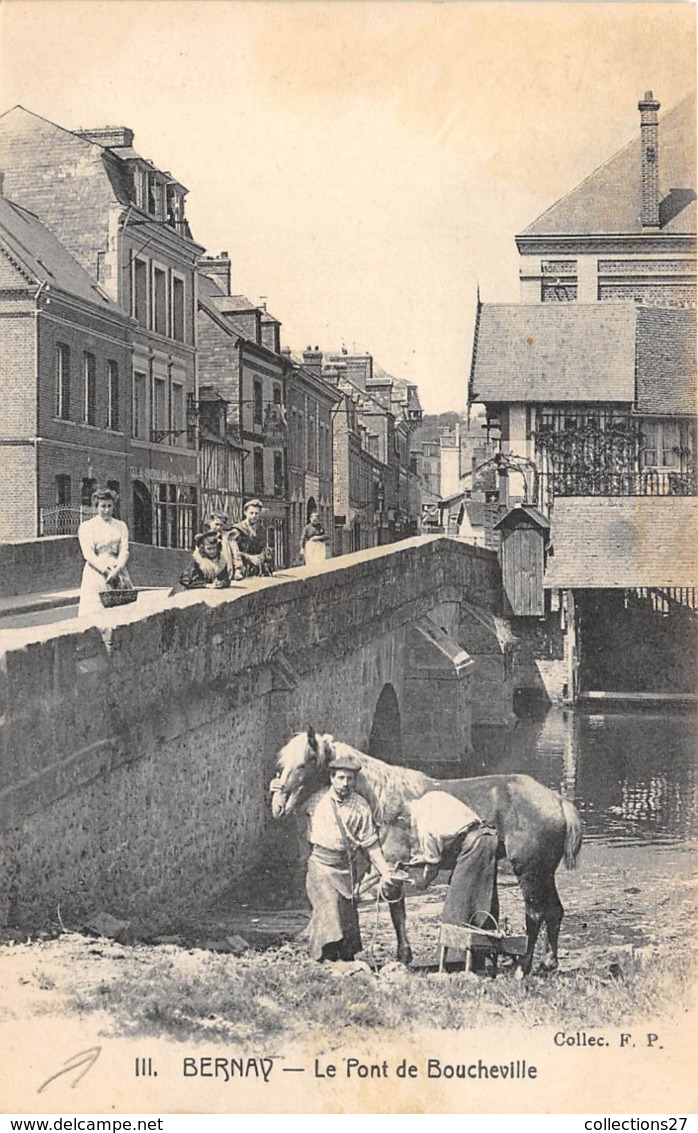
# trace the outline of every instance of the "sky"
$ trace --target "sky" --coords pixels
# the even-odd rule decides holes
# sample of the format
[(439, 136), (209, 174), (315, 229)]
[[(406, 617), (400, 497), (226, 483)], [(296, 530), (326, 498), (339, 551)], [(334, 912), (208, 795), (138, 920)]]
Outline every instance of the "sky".
[(230, 252), (234, 291), (260, 301), (281, 321), (284, 346), (367, 351), (391, 374), (417, 383), (426, 412), (464, 409), (478, 285), (484, 302), (516, 302), (520, 296), (514, 235), (633, 137), (639, 129), (638, 101), (649, 88), (667, 110), (695, 86), (695, 6), (687, 2), (510, 3), (401, 0), (5, 0), (0, 6), (0, 112), (18, 104), (69, 129), (110, 124), (132, 127), (137, 151), (188, 186), (187, 213), (194, 237), (209, 253)]

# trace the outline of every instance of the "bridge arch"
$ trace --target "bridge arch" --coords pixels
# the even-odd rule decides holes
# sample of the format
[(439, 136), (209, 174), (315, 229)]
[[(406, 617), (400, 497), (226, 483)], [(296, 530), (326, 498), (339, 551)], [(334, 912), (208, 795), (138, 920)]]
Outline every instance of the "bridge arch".
[(399, 704), (395, 689), (391, 683), (386, 683), (380, 693), (374, 713), (368, 748), (368, 754), (381, 759), (389, 763), (398, 763), (402, 761), (402, 734)]

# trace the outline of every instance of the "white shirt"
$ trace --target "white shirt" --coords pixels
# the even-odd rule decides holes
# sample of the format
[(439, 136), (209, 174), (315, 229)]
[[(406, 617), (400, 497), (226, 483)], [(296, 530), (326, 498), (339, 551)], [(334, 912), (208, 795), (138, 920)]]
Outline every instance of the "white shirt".
[(370, 807), (363, 797), (353, 792), (343, 801), (338, 800), (331, 788), (313, 796), (307, 805), (308, 825), (308, 840), (311, 844), (337, 851), (346, 849), (346, 841), (339, 828), (333, 805), (334, 801), (350, 840), (353, 844), (365, 849), (371, 847), (379, 841)]
[(419, 847), (418, 856), (426, 863), (436, 864), (441, 860), (444, 846), (473, 825), (481, 821), (474, 811), (452, 795), (441, 791), (431, 791), (413, 801), (410, 805), (412, 827), (411, 834), (412, 841), (417, 843)]

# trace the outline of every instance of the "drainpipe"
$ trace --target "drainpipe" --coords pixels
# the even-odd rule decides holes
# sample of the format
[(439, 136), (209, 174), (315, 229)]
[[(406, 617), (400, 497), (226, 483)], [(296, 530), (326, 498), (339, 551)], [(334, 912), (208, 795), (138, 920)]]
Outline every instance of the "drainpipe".
[(41, 536), (40, 523), (39, 460), (39, 444), (40, 380), (40, 342), (39, 323), (40, 299), (43, 291), (48, 289), (47, 280), (42, 280), (39, 285), (34, 295), (35, 311), (35, 390), (36, 394), (35, 401), (35, 435), (33, 441), (35, 460), (35, 530), (37, 536)]

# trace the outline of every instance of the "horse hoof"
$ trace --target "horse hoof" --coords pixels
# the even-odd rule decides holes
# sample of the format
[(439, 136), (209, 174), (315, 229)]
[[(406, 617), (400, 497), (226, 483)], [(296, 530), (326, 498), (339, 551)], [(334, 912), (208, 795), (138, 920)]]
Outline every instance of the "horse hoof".
[(521, 967), (517, 967), (513, 974), (513, 978), (517, 981), (523, 981), (525, 974)]
[(541, 973), (547, 974), (552, 973), (558, 970), (559, 964), (557, 958), (552, 958), (548, 959), (544, 959), (541, 963), (540, 968)]
[(411, 949), (407, 949), (404, 953), (398, 953), (397, 958), (398, 962), (408, 967), (412, 962), (413, 958), (413, 954)]

